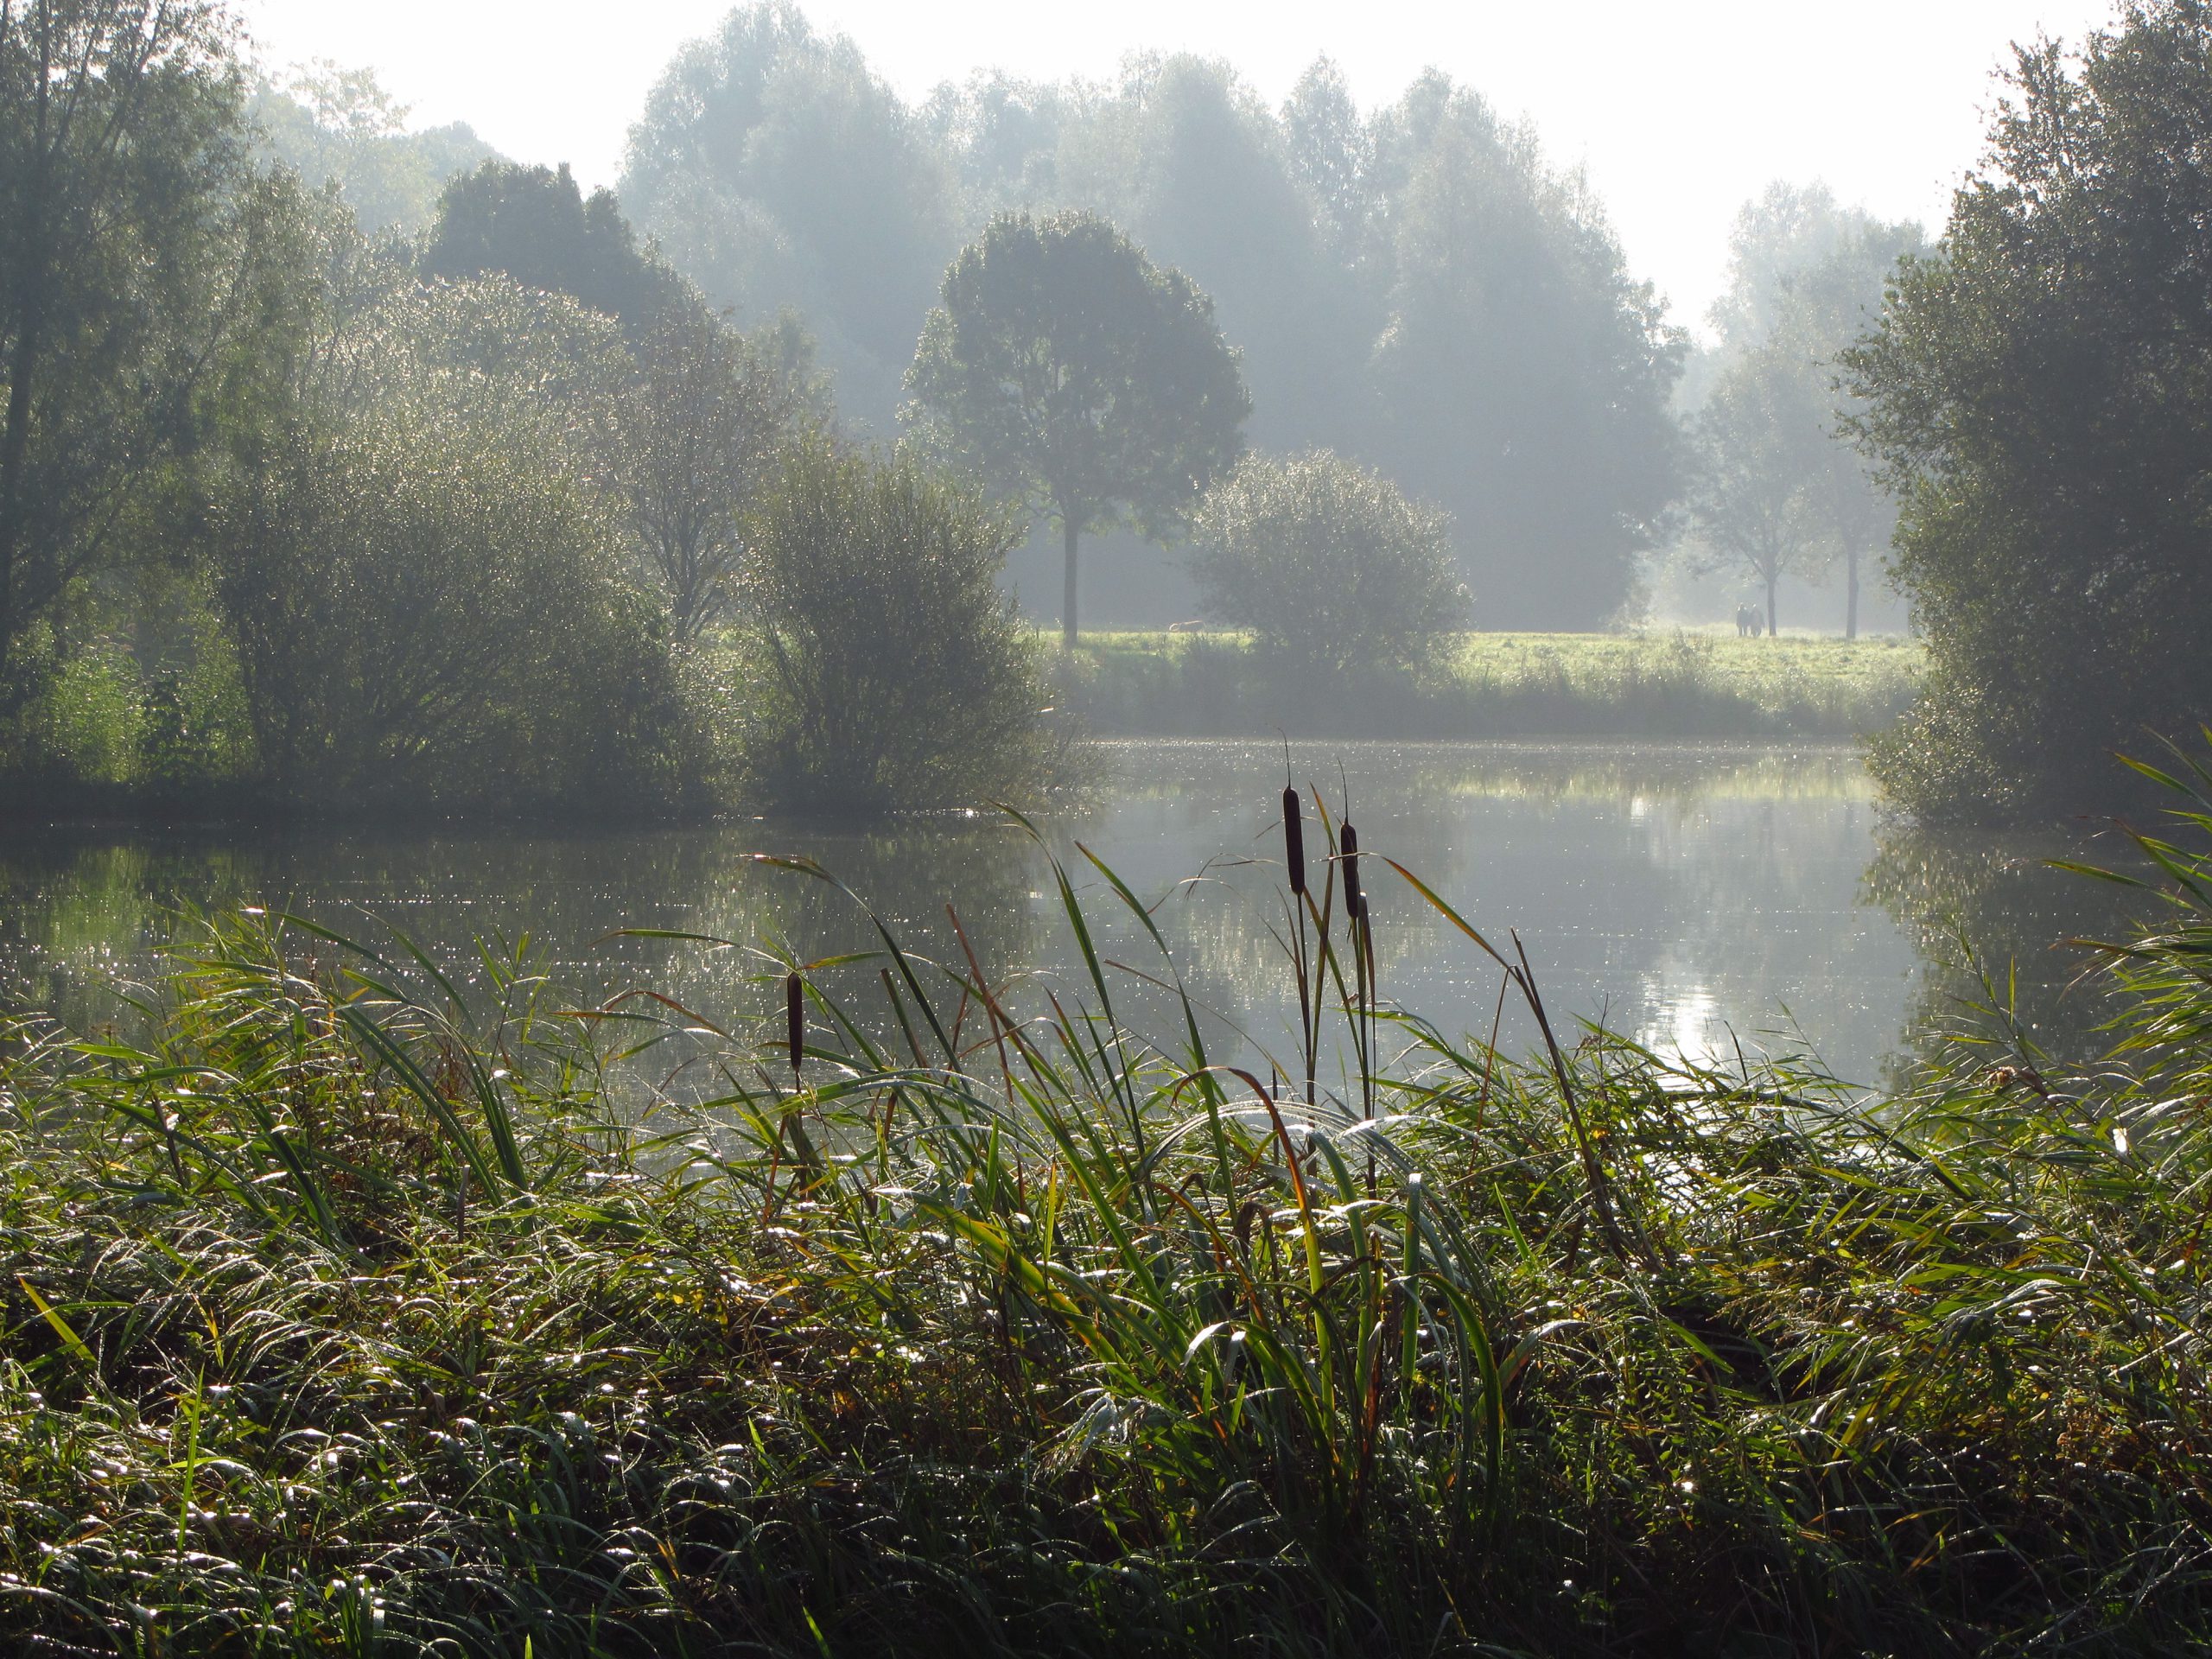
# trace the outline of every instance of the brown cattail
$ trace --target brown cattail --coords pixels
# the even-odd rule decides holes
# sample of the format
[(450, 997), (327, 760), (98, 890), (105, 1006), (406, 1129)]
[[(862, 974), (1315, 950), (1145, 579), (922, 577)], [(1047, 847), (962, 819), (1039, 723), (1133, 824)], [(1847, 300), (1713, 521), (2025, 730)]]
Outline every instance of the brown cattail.
[(1282, 796), (1286, 856), (1291, 893), (1302, 897), (1307, 892), (1300, 798), (1295, 787), (1287, 786)]
[(785, 986), (788, 1050), (791, 1066), (796, 1077), (801, 1071), (805, 1038), (805, 1022), (803, 979), (797, 971), (787, 975)]
[(1356, 829), (1347, 821), (1341, 828), (1340, 842), (1347, 917), (1356, 920), (1364, 917), (1365, 901), (1360, 881), (1358, 862), (1358, 842)]

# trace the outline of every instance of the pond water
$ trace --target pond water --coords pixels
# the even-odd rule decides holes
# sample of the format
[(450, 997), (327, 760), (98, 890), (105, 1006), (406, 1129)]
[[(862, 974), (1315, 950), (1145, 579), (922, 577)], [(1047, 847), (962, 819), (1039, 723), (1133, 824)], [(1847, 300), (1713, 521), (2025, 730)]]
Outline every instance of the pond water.
[[(1814, 1052), (1846, 1079), (1867, 1084), (1964, 982), (1933, 946), (1953, 924), (2025, 968), (2030, 1017), (2049, 1027), (2087, 1025), (2090, 999), (2057, 995), (2078, 963), (2044, 947), (2110, 919), (2108, 888), (2041, 868), (2063, 844), (1948, 842), (1888, 830), (1855, 752), (1846, 747), (1367, 744), (1293, 745), (1290, 773), (1349, 807), (1367, 850), (1395, 856), (1494, 938), (1518, 929), (1554, 1011), (1599, 1020), (1664, 1051)], [(608, 935), (620, 929), (659, 929), (784, 944), (809, 959), (866, 945), (862, 918), (829, 886), (749, 860), (759, 852), (812, 856), (867, 899), (921, 953), (958, 960), (947, 906), (1014, 1006), (1038, 1007), (1046, 983), (1090, 1000), (1044, 853), (1017, 824), (984, 812), (910, 820), (866, 831), (779, 819), (672, 830), (97, 833), (55, 830), (0, 839), (0, 983), (84, 1028), (128, 1021), (114, 987), (147, 977), (181, 909), (256, 904), (293, 911), (372, 943), (397, 927), (445, 963), (467, 969), (478, 939), (533, 950), (556, 980), (588, 999), (645, 984), (724, 1024), (760, 1027), (776, 1005), (768, 961), (755, 950)], [(1096, 804), (1044, 822), (1099, 931), (1103, 955), (1158, 977), (1160, 956), (1077, 845), (1110, 864), (1153, 911), (1183, 980), (1206, 1012), (1210, 1042), (1287, 1053), (1289, 976), (1268, 924), (1281, 918), (1278, 804), (1287, 760), (1281, 745), (1236, 741), (1136, 741), (1104, 746), (1114, 779)], [(1454, 1033), (1489, 1031), (1500, 988), (1497, 970), (1394, 874), (1369, 865), (1382, 993)], [(1173, 1037), (1156, 989), (1116, 971), (1117, 1010)], [(857, 990), (872, 968), (829, 969), (824, 981)], [(1509, 1047), (1535, 1041), (1508, 1014)]]

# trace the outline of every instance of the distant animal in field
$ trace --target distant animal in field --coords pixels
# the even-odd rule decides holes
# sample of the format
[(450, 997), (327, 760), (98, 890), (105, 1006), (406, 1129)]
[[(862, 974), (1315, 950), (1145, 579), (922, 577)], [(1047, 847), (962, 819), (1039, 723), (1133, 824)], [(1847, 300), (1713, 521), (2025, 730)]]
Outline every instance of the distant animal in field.
[(1757, 606), (1747, 603), (1738, 607), (1735, 613), (1735, 619), (1738, 637), (1759, 637), (1764, 632), (1764, 620)]

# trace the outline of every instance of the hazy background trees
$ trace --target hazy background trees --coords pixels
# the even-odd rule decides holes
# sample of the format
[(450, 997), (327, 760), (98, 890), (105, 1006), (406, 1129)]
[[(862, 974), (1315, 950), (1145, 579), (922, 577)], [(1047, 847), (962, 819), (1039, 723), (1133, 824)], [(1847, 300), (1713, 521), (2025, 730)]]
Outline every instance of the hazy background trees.
[(717, 307), (732, 307), (741, 327), (759, 327), (793, 307), (816, 336), (842, 408), (879, 435), (893, 432), (903, 373), (946, 264), (961, 243), (950, 168), (920, 120), (868, 67), (849, 41), (817, 36), (796, 5), (771, 0), (730, 14), (716, 34), (686, 45), (670, 67), (633, 129), (620, 195), (627, 211)]
[(1726, 579), (1707, 602), (1751, 588), (1758, 592), (1771, 626), (1786, 600), (1794, 620), (1859, 634), (1862, 594), (1874, 583), (1878, 619), (1891, 627), (1903, 624), (1903, 607), (1879, 573), (1897, 516), (1894, 503), (1850, 431), (1862, 404), (1844, 375), (1842, 355), (1879, 324), (1886, 283), (1902, 259), (1923, 251), (1925, 236), (1915, 223), (1885, 223), (1838, 204), (1825, 186), (1777, 183), (1740, 211), (1731, 239), (1731, 285), (1710, 313), (1717, 341), (1692, 359), (1680, 400), (1692, 442), (1688, 522), (1677, 550), (1677, 571)]
[[(1669, 402), (1685, 345), (1648, 286), (1632, 277), (1599, 205), (1579, 176), (1548, 164), (1532, 132), (1501, 121), (1477, 93), (1432, 73), (1386, 111), (1362, 112), (1332, 66), (1318, 62), (1281, 108), (1269, 108), (1226, 64), (1179, 56), (1138, 57), (1109, 81), (1037, 86), (985, 73), (908, 108), (845, 40), (821, 37), (794, 6), (772, 2), (734, 11), (716, 33), (678, 54), (633, 132), (622, 201), (677, 266), (752, 327), (792, 306), (817, 336), (842, 410), (860, 429), (889, 430), (899, 376), (949, 261), (1001, 211), (1095, 212), (1207, 295), (1252, 392), (1252, 440), (1282, 450), (1321, 444), (1364, 461), (1453, 514), (1455, 550), (1486, 626), (1599, 626), (1635, 597), (1639, 558), (1656, 543), (1680, 486), (1683, 449)], [(1093, 594), (1105, 615), (1157, 623), (1189, 616), (1195, 590), (1161, 557), (1132, 556), (1100, 569)], [(1020, 564), (1032, 613), (1052, 615), (1062, 597), (1033, 560)]]
[(464, 123), (410, 130), (406, 127), (409, 108), (386, 94), (372, 72), (318, 60), (281, 77), (257, 80), (245, 108), (258, 143), (269, 156), (296, 171), (311, 189), (333, 185), (365, 232), (414, 234), (430, 222), (448, 180), (497, 157), (495, 152)]

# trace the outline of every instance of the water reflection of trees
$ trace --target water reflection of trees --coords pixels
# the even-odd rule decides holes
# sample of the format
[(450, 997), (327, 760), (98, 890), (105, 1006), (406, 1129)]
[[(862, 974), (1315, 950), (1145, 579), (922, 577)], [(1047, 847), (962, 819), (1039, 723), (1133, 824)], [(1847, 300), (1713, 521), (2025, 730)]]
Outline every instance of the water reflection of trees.
[[(1914, 1029), (1933, 1030), (1969, 982), (1950, 968), (1912, 965), (1913, 945), (1942, 963), (1955, 922), (1993, 963), (2020, 963), (2023, 1016), (2040, 1033), (2073, 1043), (2096, 1018), (2093, 998), (2057, 994), (2077, 962), (2052, 941), (2111, 925), (2112, 890), (2035, 864), (2069, 842), (1986, 848), (1885, 828), (1856, 757), (1846, 748), (1371, 744), (1294, 746), (1290, 775), (1349, 796), (1367, 849), (1400, 860), (1495, 937), (1519, 927), (1556, 1015), (1592, 1014), (1662, 1046), (1794, 1048), (1793, 1014), (1861, 1082), (1894, 1043), (1906, 976)], [(397, 926), (464, 980), (478, 971), (473, 942), (531, 945), (555, 982), (587, 1001), (648, 985), (729, 1029), (755, 1035), (775, 1020), (773, 950), (810, 961), (876, 946), (863, 914), (830, 886), (754, 862), (753, 853), (804, 854), (836, 874), (919, 953), (961, 963), (944, 906), (955, 906), (977, 957), (1019, 1010), (1042, 1007), (1044, 988), (1094, 1001), (1042, 855), (1019, 827), (988, 813), (915, 819), (866, 830), (785, 821), (641, 832), (475, 830), (20, 839), (0, 844), (0, 969), (12, 990), (86, 1028), (116, 1017), (110, 976), (144, 976), (177, 906), (263, 903), (375, 940)], [(1164, 977), (1158, 950), (1075, 844), (1098, 849), (1153, 912), (1217, 1052), (1241, 1049), (1240, 1030), (1280, 1052), (1291, 1023), (1290, 976), (1268, 924), (1280, 921), (1280, 746), (1212, 742), (1122, 747), (1120, 783), (1105, 803), (1053, 818), (1046, 835), (1081, 893), (1104, 957)], [(1496, 970), (1403, 885), (1378, 868), (1369, 878), (1382, 994), (1454, 1033), (1487, 1033), (1497, 1001)], [(1113, 972), (1117, 1012), (1171, 1038), (1182, 1026), (1166, 992)], [(873, 966), (825, 969), (824, 988), (873, 1007)], [(736, 945), (613, 935), (626, 928), (709, 935)], [(1509, 1007), (1503, 1036), (1510, 1047), (1535, 1042)]]
[[(1631, 749), (1614, 746), (1363, 746), (1351, 753), (1347, 783), (1365, 846), (1398, 858), (1503, 944), (1517, 926), (1557, 1007), (1600, 1015), (1632, 1034), (1712, 1050), (1734, 1040), (1724, 1020), (1740, 1021), (1751, 1047), (1797, 1047), (1781, 1003), (1838, 1033), (1848, 1055), (1879, 1052), (1894, 1032), (1894, 936), (1850, 912), (1874, 806), (1854, 754), (1834, 747), (1781, 751), (1740, 746)], [(1215, 747), (1209, 786), (1250, 804), (1202, 826), (1179, 818), (1172, 789), (1131, 785), (1122, 810), (1143, 811), (1171, 842), (1207, 828), (1228, 857), (1160, 911), (1189, 982), (1214, 1005), (1246, 1010), (1255, 1034), (1272, 1039), (1287, 1023), (1287, 974), (1281, 953), (1262, 924), (1280, 915), (1272, 861), (1282, 755)], [(1496, 971), (1394, 876), (1370, 880), (1383, 992), (1453, 1032), (1487, 1033), (1496, 1008)], [(1509, 1007), (1503, 1034), (1510, 1046), (1534, 1041)], [(1311, 753), (1294, 752), (1294, 776), (1321, 771)], [(1147, 896), (1171, 891), (1158, 879)]]
[[(826, 883), (760, 865), (753, 853), (804, 853), (817, 858), (925, 953), (958, 960), (944, 906), (952, 905), (981, 957), (1001, 963), (1027, 962), (1037, 948), (1034, 854), (1024, 839), (960, 821), (921, 818), (882, 833), (826, 834), (767, 824), (639, 833), (519, 834), (501, 831), (269, 836), (241, 846), (190, 836), (122, 842), (48, 837), (0, 849), (0, 952), (9, 1001), (48, 1009), (83, 1029), (128, 1014), (115, 996), (118, 982), (145, 979), (188, 909), (253, 904), (296, 912), (374, 949), (403, 932), (464, 985), (480, 976), (479, 940), (499, 954), (524, 950), (557, 986), (588, 1001), (648, 984), (720, 1024), (743, 1030), (769, 1013), (770, 949), (810, 960), (870, 948), (877, 943), (860, 908)], [(695, 941), (621, 936), (624, 929), (692, 933), (735, 942), (732, 949)], [(832, 988), (864, 975), (857, 966), (831, 972)]]
[(1907, 1008), (1902, 1055), (1929, 1058), (1957, 1040), (2004, 1036), (2005, 1018), (1992, 1018), (1992, 1004), (2037, 1046), (2069, 1060), (2086, 1060), (2102, 1046), (2096, 1031), (2113, 1009), (2090, 954), (2069, 941), (2123, 936), (2144, 907), (2123, 889), (2050, 867), (2052, 859), (2129, 866), (2128, 849), (2113, 836), (2051, 830), (1993, 840), (1985, 833), (1928, 830), (1901, 822), (1882, 825), (1866, 879), (1866, 893), (1908, 932), (1922, 962)]

